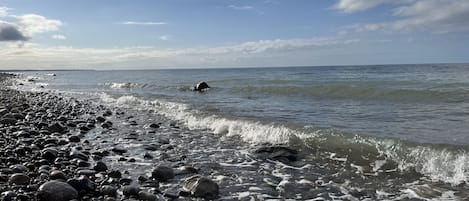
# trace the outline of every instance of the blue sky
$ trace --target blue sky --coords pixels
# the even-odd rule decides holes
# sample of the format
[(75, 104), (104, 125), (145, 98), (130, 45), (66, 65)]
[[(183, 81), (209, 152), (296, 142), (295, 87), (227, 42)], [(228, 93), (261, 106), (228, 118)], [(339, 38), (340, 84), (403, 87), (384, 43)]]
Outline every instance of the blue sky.
[(469, 1), (464, 0), (267, 0), (120, 0), (1, 0), (0, 5), (0, 69), (41, 69), (60, 68), (123, 69), (209, 67), (254, 67), (285, 66), (351, 65), (410, 63), (461, 63), (469, 61)]

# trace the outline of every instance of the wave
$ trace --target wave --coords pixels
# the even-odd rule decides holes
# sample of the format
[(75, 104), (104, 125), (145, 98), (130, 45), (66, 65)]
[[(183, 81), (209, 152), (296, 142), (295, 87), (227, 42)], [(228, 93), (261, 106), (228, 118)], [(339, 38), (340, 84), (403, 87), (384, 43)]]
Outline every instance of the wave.
[(153, 90), (151, 89), (158, 90), (164, 89), (171, 90), (186, 91), (190, 91), (192, 88), (189, 86), (165, 86), (153, 84), (143, 83), (123, 82), (107, 82), (103, 84), (100, 85), (114, 89), (129, 89), (127, 90), (134, 89), (142, 89)]
[(447, 91), (423, 89), (400, 89), (384, 88), (364, 86), (329, 85), (323, 85), (319, 86), (266, 86), (258, 87), (250, 86), (233, 88), (232, 91), (237, 93), (260, 94), (274, 95), (291, 96), (311, 97), (318, 98), (338, 99), (375, 100), (404, 101), (414, 101), (418, 100), (423, 101), (431, 101), (446, 100), (451, 101), (464, 100), (469, 92), (468, 90), (461, 89), (454, 91)]
[(361, 171), (370, 174), (378, 174), (382, 172), (402, 171), (407, 172), (413, 171), (426, 176), (433, 180), (456, 184), (469, 181), (469, 154), (466, 148), (450, 145), (420, 144), (402, 141), (395, 139), (385, 139), (347, 134), (329, 130), (323, 130), (310, 127), (294, 127), (280, 124), (256, 122), (251, 120), (235, 119), (206, 113), (193, 109), (189, 105), (161, 100), (146, 100), (133, 96), (126, 96), (114, 97), (103, 93), (99, 95), (101, 100), (109, 104), (137, 109), (153, 109), (162, 115), (184, 124), (190, 129), (197, 129), (208, 130), (215, 134), (225, 136), (238, 136), (247, 143), (256, 144), (283, 144), (300, 147), (310, 153), (334, 160), (345, 161), (356, 167), (360, 167)]

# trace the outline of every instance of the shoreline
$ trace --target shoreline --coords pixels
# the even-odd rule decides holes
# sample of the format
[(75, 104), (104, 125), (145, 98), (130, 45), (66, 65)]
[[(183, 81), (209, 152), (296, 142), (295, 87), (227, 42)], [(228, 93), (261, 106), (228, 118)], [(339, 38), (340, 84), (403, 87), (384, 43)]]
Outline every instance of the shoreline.
[[(6, 80), (0, 86), (2, 118), (11, 118), (0, 125), (2, 146), (0, 156), (0, 199), (39, 200), (51, 200), (57, 192), (47, 199), (42, 198), (42, 186), (52, 181), (60, 181), (64, 191), (76, 192), (75, 198), (79, 200), (299, 200), (328, 200), (337, 199), (360, 200), (408, 200), (443, 199), (448, 193), (455, 198), (467, 198), (466, 184), (455, 186), (430, 179), (413, 169), (399, 170), (396, 162), (377, 158), (373, 164), (360, 163), (359, 157), (366, 157), (366, 152), (343, 157), (333, 154), (345, 147), (336, 146), (334, 150), (308, 150), (304, 152), (304, 147), (290, 147), (268, 144), (252, 144), (243, 142), (240, 136), (219, 135), (203, 129), (189, 129), (184, 122), (176, 121), (159, 113), (157, 108), (138, 108), (97, 99), (67, 92), (58, 92), (42, 87), (37, 91), (23, 91), (20, 81), (14, 88), (15, 78), (0, 73), (0, 79)], [(211, 192), (203, 195), (194, 185), (196, 180), (206, 184), (202, 192)]]
[[(297, 152), (286, 147), (274, 146), (263, 146), (254, 151), (260, 159), (253, 159), (252, 153), (245, 152), (251, 147), (238, 143), (239, 139), (232, 138), (232, 143), (225, 143), (219, 137), (200, 131), (191, 131), (175, 122), (158, 115), (151, 115), (154, 119), (149, 119), (135, 111), (111, 108), (87, 101), (48, 92), (27, 92), (6, 88), (13, 75), (0, 74), (1, 83), (0, 92), (2, 98), (0, 110), (2, 114), (0, 120), (2, 151), (0, 155), (0, 190), (2, 199), (39, 200), (120, 200), (124, 199), (137, 200), (178, 200), (193, 199), (210, 200), (255, 199), (268, 199), (299, 198), (278, 185), (285, 179), (271, 172), (286, 165), (277, 161), (263, 162), (271, 159), (293, 164), (297, 162)], [(257, 172), (264, 168), (264, 176), (256, 178)], [(306, 182), (304, 188), (311, 187), (312, 182)]]

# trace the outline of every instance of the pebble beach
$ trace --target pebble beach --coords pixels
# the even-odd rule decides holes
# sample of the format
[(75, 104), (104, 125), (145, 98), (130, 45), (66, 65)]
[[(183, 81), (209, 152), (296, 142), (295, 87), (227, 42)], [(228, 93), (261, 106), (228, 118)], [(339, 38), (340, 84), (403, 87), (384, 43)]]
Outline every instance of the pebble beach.
[[(43, 200), (54, 201), (77, 200), (236, 200), (269, 199), (302, 199), (308, 194), (316, 196), (318, 191), (304, 191), (315, 184), (304, 177), (297, 178), (298, 185), (289, 182), (293, 170), (302, 175), (303, 170), (308, 170), (312, 166), (300, 163), (298, 151), (282, 146), (260, 146), (253, 149), (242, 144), (238, 138), (224, 139), (203, 132), (191, 131), (176, 122), (154, 115), (149, 119), (139, 111), (125, 110), (121, 108), (110, 108), (91, 102), (47, 92), (32, 92), (15, 90), (9, 87), (17, 75), (9, 74), (1, 74), (0, 124), (1, 128), (0, 177), (1, 200)], [(318, 177), (313, 174), (305, 177)], [(288, 166), (296, 163), (296, 167)]]

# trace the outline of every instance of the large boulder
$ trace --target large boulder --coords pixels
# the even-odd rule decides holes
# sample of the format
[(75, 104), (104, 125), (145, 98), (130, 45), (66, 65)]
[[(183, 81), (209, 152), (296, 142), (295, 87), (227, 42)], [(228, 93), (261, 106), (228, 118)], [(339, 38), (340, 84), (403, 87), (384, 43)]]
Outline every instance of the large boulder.
[(200, 82), (196, 84), (193, 89), (195, 91), (204, 91), (210, 88), (210, 86), (205, 82)]
[(219, 193), (219, 187), (217, 183), (216, 183), (210, 179), (203, 177), (199, 175), (195, 175), (186, 179), (183, 184), (183, 190), (191, 193), (192, 196), (196, 197), (200, 197), (205, 199), (209, 199), (209, 200), (217, 198)]
[(37, 195), (37, 200), (40, 201), (67, 201), (78, 198), (78, 192), (70, 185), (64, 182), (63, 182), (55, 180), (54, 181), (50, 181), (45, 183), (39, 187)]

